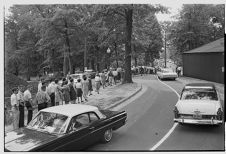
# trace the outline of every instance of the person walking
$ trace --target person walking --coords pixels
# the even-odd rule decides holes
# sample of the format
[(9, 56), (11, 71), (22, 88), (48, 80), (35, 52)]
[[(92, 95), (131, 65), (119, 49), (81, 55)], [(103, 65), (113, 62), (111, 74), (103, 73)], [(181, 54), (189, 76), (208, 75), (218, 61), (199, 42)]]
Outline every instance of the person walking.
[(69, 104), (70, 100), (70, 89), (68, 83), (68, 82), (69, 81), (65, 80), (62, 85), (64, 86), (62, 86), (63, 94), (64, 102), (65, 104)]
[(82, 88), (83, 92), (83, 96), (86, 102), (87, 100), (88, 102), (88, 97), (89, 85), (89, 81), (88, 81), (86, 76), (84, 76), (83, 78), (83, 82), (82, 86), (83, 84)]
[(116, 86), (117, 80), (118, 72), (115, 70), (113, 71), (112, 71), (114, 83)]
[(55, 104), (56, 106), (64, 104), (63, 103), (63, 98), (62, 89), (58, 79), (56, 79), (55, 82), (56, 86), (55, 95)]
[(112, 70), (109, 70), (108, 75), (109, 81), (109, 85), (112, 86), (113, 82), (113, 75)]
[[(82, 86), (81, 79), (78, 79), (76, 85), (77, 95), (78, 99), (78, 103), (80, 103), (81, 100), (81, 104), (83, 102), (82, 97), (83, 91), (82, 90)], [(80, 102), (79, 100), (80, 97)]]
[(95, 77), (95, 83), (96, 91), (99, 95), (100, 84), (101, 80), (100, 78), (100, 75), (97, 73)]
[(77, 96), (76, 91), (74, 85), (74, 79), (72, 78), (71, 77), (69, 85), (70, 91), (70, 103), (72, 104), (76, 104), (76, 100)]
[(27, 124), (32, 120), (33, 111), (32, 104), (32, 97), (31, 93), (32, 87), (33, 86), (29, 85), (28, 84), (27, 89), (24, 93), (24, 99), (25, 105), (27, 109), (28, 113)]
[(51, 98), (50, 97), (47, 93), (46, 91), (46, 87), (44, 84), (41, 88), (41, 92), (40, 90), (36, 95), (36, 102), (38, 106), (38, 111), (43, 110), (41, 109), (47, 108), (49, 102), (50, 103), (51, 102)]
[(106, 87), (106, 75), (104, 71), (103, 71), (100, 76), (101, 80), (101, 82), (103, 89)]
[(89, 75), (88, 79), (89, 83), (88, 88), (89, 93), (88, 91), (90, 97), (91, 94), (92, 95), (93, 88), (92, 87), (92, 82), (91, 75)]
[(18, 88), (18, 94), (17, 95), (19, 103), (19, 128), (24, 127), (24, 96), (23, 92), (24, 90), (24, 86), (22, 85), (21, 84)]
[(13, 119), (13, 128), (14, 130), (19, 128), (19, 108), (18, 110), (19, 104), (17, 94), (18, 94), (18, 90), (17, 88), (13, 88), (12, 91), (13, 92), (11, 96), (11, 108)]

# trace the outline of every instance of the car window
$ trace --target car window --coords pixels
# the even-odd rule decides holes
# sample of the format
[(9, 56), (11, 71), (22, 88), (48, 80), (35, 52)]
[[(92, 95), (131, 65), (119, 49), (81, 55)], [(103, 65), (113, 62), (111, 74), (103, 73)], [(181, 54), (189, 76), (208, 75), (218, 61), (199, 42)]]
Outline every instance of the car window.
[(91, 112), (90, 114), (89, 112), (90, 120), (91, 124), (92, 123), (98, 120), (99, 120), (99, 118), (95, 113)]
[(209, 89), (186, 89), (182, 92), (181, 99), (184, 100), (190, 100), (194, 99), (203, 100), (218, 100), (217, 94), (216, 91)]
[(41, 112), (43, 111), (39, 112), (37, 116), (29, 123), (28, 128), (34, 129), (38, 131), (41, 131), (51, 133), (59, 133), (59, 134), (64, 132), (67, 118), (68, 118), (67, 116), (60, 114), (53, 113), (47, 112)]
[(70, 123), (68, 129), (69, 132), (74, 131), (80, 130), (81, 129), (89, 125), (90, 121), (89, 123), (89, 117), (87, 113), (86, 113), (84, 114), (83, 114), (76, 116), (72, 118)]

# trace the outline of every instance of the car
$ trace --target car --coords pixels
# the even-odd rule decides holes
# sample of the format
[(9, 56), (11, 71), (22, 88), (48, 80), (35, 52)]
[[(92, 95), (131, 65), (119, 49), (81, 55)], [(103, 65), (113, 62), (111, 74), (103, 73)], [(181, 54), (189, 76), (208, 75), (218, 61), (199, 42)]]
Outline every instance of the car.
[(80, 73), (76, 74), (72, 74), (69, 76), (73, 78), (75, 83), (77, 82), (77, 79), (79, 79), (83, 80), (83, 77), (84, 73)]
[(84, 73), (86, 76), (90, 76), (92, 80), (93, 78), (94, 80), (96, 73), (94, 70), (90, 69), (86, 70), (85, 69)]
[(176, 72), (175, 72), (170, 68), (160, 68), (157, 72), (157, 74), (158, 78), (162, 80), (163, 79), (171, 79), (175, 80), (178, 76)]
[(176, 105), (175, 104), (174, 115), (174, 122), (177, 122), (181, 124), (185, 123), (192, 124), (204, 124), (215, 125), (219, 125), (223, 123), (223, 110), (219, 97), (219, 95), (213, 83), (191, 83), (186, 85), (185, 86), (182, 91), (181, 95)]
[(114, 129), (116, 130), (125, 125), (127, 117), (127, 113), (124, 111), (119, 111), (101, 110), (94, 106), (81, 104), (66, 104), (68, 105), (63, 105), (46, 108), (39, 111), (29, 123), (26, 127), (15, 130), (6, 134), (5, 139), (5, 151), (43, 151), (47, 152), (54, 151), (77, 151), (82, 150), (88, 146), (99, 141), (106, 143), (111, 141)]

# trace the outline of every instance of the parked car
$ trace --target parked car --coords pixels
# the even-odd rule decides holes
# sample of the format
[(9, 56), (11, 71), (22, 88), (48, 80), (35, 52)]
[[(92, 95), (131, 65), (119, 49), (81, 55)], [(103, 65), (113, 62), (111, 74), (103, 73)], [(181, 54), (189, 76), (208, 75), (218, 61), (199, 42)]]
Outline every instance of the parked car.
[[(70, 104), (64, 105), (51, 107), (40, 110), (32, 120), (26, 127), (7, 133), (5, 137), (5, 151), (44, 151), (48, 152), (53, 151), (76, 151), (81, 150), (94, 143), (100, 141), (106, 143), (111, 141), (113, 133), (113, 131), (118, 129), (123, 126), (126, 122), (127, 114), (125, 111), (120, 111), (100, 110), (96, 107), (88, 105), (78, 104)], [(19, 132), (22, 134), (17, 134)]]
[(69, 76), (73, 78), (75, 83), (77, 82), (77, 79), (79, 79), (83, 80), (83, 75), (85, 74), (82, 73), (78, 73), (80, 74), (72, 74)]
[(94, 79), (96, 74), (96, 72), (94, 70), (90, 69), (89, 70), (85, 70), (84, 73), (86, 76), (91, 76), (91, 79)]
[(158, 78), (162, 80), (163, 79), (171, 79), (175, 80), (178, 76), (177, 73), (172, 70), (173, 69), (167, 68), (162, 68), (158, 70), (157, 73)]
[(174, 121), (177, 122), (181, 123), (198, 124), (208, 124), (213, 125), (222, 124), (223, 122), (223, 110), (219, 97), (218, 93), (214, 85), (209, 83), (190, 83), (192, 84), (187, 84), (183, 89), (181, 95), (181, 96), (176, 105), (174, 111), (175, 116)]

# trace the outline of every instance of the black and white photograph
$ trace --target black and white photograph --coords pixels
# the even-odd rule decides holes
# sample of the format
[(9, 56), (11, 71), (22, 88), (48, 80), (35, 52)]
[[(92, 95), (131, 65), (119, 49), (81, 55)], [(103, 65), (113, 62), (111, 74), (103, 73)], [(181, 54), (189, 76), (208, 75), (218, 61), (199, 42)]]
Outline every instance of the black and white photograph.
[(1, 78), (2, 118), (1, 133), (3, 137), (1, 142), (2, 152), (104, 152), (108, 153), (117, 152), (123, 153), (133, 152), (137, 153), (156, 152), (164, 153), (181, 152), (202, 152), (211, 153), (216, 152), (225, 153), (225, 104), (224, 95), (225, 9), (225, 1), (202, 0), (196, 1), (181, 0), (125, 1), (99, 1), (82, 0), (74, 1), (69, 0), (41, 1), (17, 1), (11, 0), (2, 4), (2, 33)]

